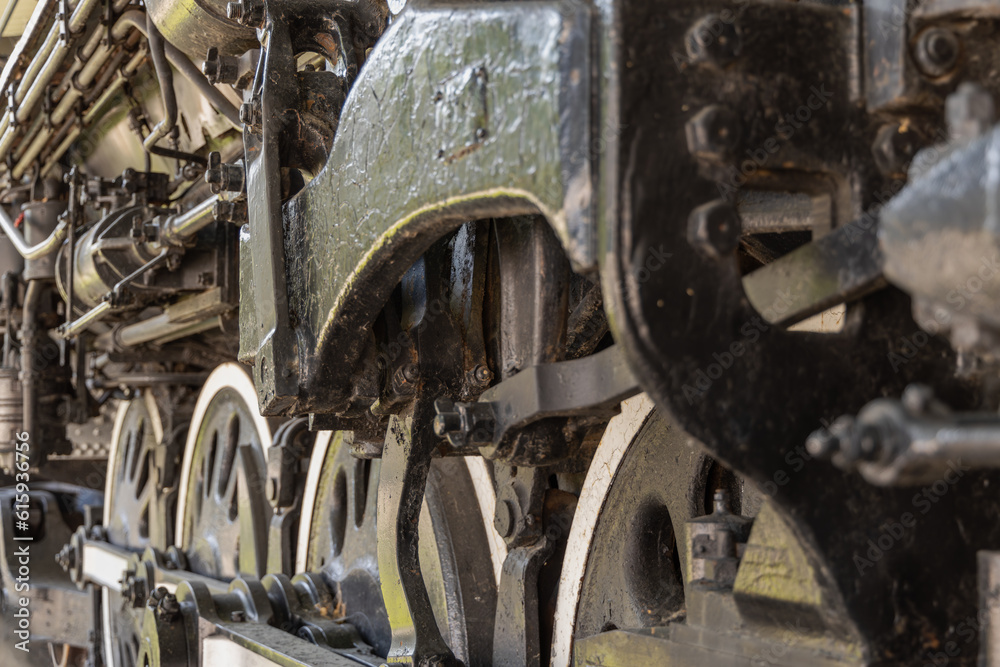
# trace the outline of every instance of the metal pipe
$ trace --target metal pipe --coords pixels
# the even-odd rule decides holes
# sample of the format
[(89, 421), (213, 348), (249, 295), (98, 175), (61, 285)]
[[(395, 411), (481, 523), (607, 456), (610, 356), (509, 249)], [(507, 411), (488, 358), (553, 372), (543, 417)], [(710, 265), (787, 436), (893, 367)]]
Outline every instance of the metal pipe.
[(95, 347), (102, 349), (121, 348), (132, 347), (156, 340), (166, 342), (221, 326), (221, 317), (217, 316), (205, 320), (192, 322), (172, 322), (168, 313), (162, 313), (149, 319), (122, 327), (99, 335), (95, 341)]
[(175, 329), (157, 337), (153, 341), (158, 344), (163, 344), (212, 329), (222, 328), (222, 320), (221, 316), (217, 316), (200, 322), (193, 322)]
[[(239, 111), (223, 94), (223, 93), (209, 82), (200, 70), (184, 53), (168, 42), (165, 42), (165, 52), (168, 60), (183, 76), (192, 82), (217, 110), (238, 127), (242, 125), (239, 119)], [(118, 21), (127, 21), (149, 38), (145, 26), (145, 16), (143, 12), (138, 10), (131, 10), (122, 14)]]
[(19, 0), (9, 0), (2, 16), (0, 16), (0, 38), (8, 25), (13, 12), (17, 5)]
[(47, 158), (41, 172), (43, 178), (48, 175), (62, 157), (82, 133), (81, 126), (86, 127), (92, 123), (97, 113), (117, 92), (144, 61), (146, 54), (146, 46), (141, 46), (139, 50), (117, 75), (114, 81), (104, 89), (100, 96), (91, 104), (89, 109), (84, 115), (82, 123), (74, 126), (63, 140)]
[[(59, 335), (66, 339), (72, 338), (103, 318), (112, 308), (112, 302), (122, 291), (143, 274), (166, 261), (170, 254), (169, 249), (164, 249), (155, 257), (116, 283), (103, 301), (73, 322), (65, 324), (58, 329)], [(68, 278), (72, 281), (72, 275)]]
[[(20, 83), (14, 93), (15, 104), (0, 116), (0, 159), (5, 158), (19, 132), (14, 120), (21, 122), (30, 116), (52, 78), (71, 49), (71, 43), (60, 43), (59, 24), (54, 23), (40, 48), (36, 51), (21, 77)], [(71, 33), (79, 32), (85, 25), (98, 0), (81, 0), (76, 6), (69, 20), (69, 26)], [(117, 13), (127, 4), (129, 0), (114, 0), (113, 9)], [(84, 52), (92, 48), (93, 36), (84, 47)], [(5, 82), (10, 74), (5, 67), (4, 73)], [(75, 5), (71, 1), (70, 8)], [(99, 43), (99, 38), (93, 48)]]
[[(57, 10), (57, 0), (43, 0), (37, 3), (21, 36), (15, 45), (0, 75), (0, 89), (5, 95), (12, 85), (16, 85), (14, 78), (14, 73), (21, 65), (23, 56), (28, 48), (37, 49), (37, 42), (49, 25), (50, 20)], [(23, 80), (23, 73), (18, 80)]]
[[(43, 81), (39, 78), (43, 68), (51, 66), (52, 55), (59, 41), (59, 26), (57, 21), (51, 27), (39, 49), (37, 49), (21, 76), (20, 82), (14, 92), (14, 105), (6, 110), (0, 119), (0, 158), (5, 157), (17, 135), (17, 128), (14, 120), (29, 116), (31, 112), (20, 113), (22, 103), (30, 94), (35, 97), (35, 103), (39, 99), (61, 61), (59, 60)], [(90, 10), (97, 0), (87, 0)], [(64, 58), (67, 49), (62, 49)]]
[(121, 386), (134, 387), (138, 388), (166, 384), (174, 385), (178, 384), (195, 385), (203, 385), (208, 373), (188, 373), (178, 372), (176, 373), (127, 373), (113, 376), (105, 380), (96, 377), (90, 384), (91, 388), (101, 389)]
[[(21, 85), (15, 94), (15, 100), (17, 104), (14, 118), (19, 122), (23, 122), (30, 117), (55, 73), (61, 66), (71, 47), (70, 41), (63, 42), (58, 39), (59, 27), (57, 23), (52, 28), (56, 34), (57, 42), (43, 65), (36, 78), (24, 80), (31, 83), (22, 100), (17, 101), (17, 95), (20, 91)], [(92, 11), (97, 5), (99, 0), (81, 0), (69, 18), (68, 27), (71, 34), (79, 32), (85, 25)]]
[[(93, 53), (85, 66), (76, 75), (77, 81), (64, 95), (51, 114), (50, 119), (51, 126), (59, 126), (66, 118), (72, 110), (77, 101), (83, 96), (82, 90), (90, 86), (101, 67), (107, 62), (112, 53), (111, 49), (102, 47)], [(31, 165), (40, 154), (53, 136), (53, 130), (50, 128), (39, 133), (23, 153), (12, 171), (13, 178), (18, 179), (29, 169)], [(124, 50), (120, 50), (111, 61), (111, 67), (116, 67), (125, 56)]]
[(91, 325), (101, 320), (107, 314), (111, 311), (111, 306), (110, 301), (103, 301), (96, 306), (85, 313), (80, 317), (72, 322), (67, 324), (60, 328), (59, 333), (63, 338), (68, 339), (73, 337), (85, 330)]
[(160, 232), (160, 237), (163, 242), (174, 245), (182, 244), (215, 220), (214, 208), (219, 196), (212, 196), (202, 202), (186, 212), (171, 216), (166, 220)]
[(178, 112), (175, 89), (173, 83), (173, 72), (166, 56), (166, 42), (156, 27), (151, 17), (147, 13), (146, 22), (147, 36), (150, 50), (163, 101), (163, 117), (152, 130), (143, 142), (143, 148), (148, 152), (162, 139), (170, 134), (176, 126)]
[(0, 205), (0, 228), (13, 244), (20, 255), (29, 260), (41, 258), (56, 250), (64, 239), (68, 230), (69, 221), (68, 217), (63, 217), (51, 234), (43, 241), (33, 246), (29, 246), (4, 209)]
[(44, 120), (44, 114), (37, 114), (26, 131), (23, 134), (23, 138), (16, 150), (13, 153), (13, 158), (18, 159), (25, 150), (27, 144), (41, 132), (43, 136), (47, 135), (48, 131), (42, 131)]

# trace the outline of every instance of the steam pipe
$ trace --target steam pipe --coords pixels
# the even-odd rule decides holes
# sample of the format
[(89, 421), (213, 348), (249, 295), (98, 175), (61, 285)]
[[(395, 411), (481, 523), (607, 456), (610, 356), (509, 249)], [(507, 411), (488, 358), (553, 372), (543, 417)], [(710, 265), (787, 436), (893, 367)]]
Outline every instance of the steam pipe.
[[(181, 74), (197, 87), (202, 94), (228, 119), (237, 127), (241, 126), (238, 109), (224, 96), (222, 92), (210, 83), (199, 69), (185, 54), (168, 42), (165, 42), (165, 52), (168, 60)], [(119, 21), (128, 22), (149, 38), (146, 29), (144, 13), (138, 10), (129, 10), (121, 15)]]
[[(55, 23), (49, 35), (55, 34), (56, 44), (46, 59), (36, 78), (23, 80), (31, 83), (22, 99), (18, 101), (18, 94), (22, 90), (20, 85), (15, 95), (16, 109), (14, 118), (19, 122), (23, 122), (30, 117), (55, 73), (59, 69), (70, 50), (71, 45), (69, 40), (64, 43), (59, 41), (59, 24)], [(79, 32), (86, 24), (91, 12), (98, 3), (98, 0), (81, 0), (69, 18), (68, 27), (71, 34)]]
[(159, 141), (170, 134), (176, 126), (177, 114), (177, 103), (173, 80), (173, 72), (166, 56), (166, 42), (156, 27), (151, 17), (147, 13), (146, 24), (148, 42), (163, 101), (163, 118), (152, 130), (143, 142), (143, 148), (150, 153)]
[(190, 322), (172, 322), (166, 312), (146, 320), (119, 328), (99, 335), (95, 342), (95, 347), (102, 349), (109, 349), (113, 347), (126, 348), (164, 338), (174, 339), (208, 330), (220, 326), (221, 322), (221, 316), (212, 317), (205, 320)]
[(218, 200), (218, 196), (212, 196), (187, 211), (183, 213), (171, 216), (165, 221), (160, 232), (160, 237), (165, 243), (178, 245), (182, 244), (188, 239), (215, 220), (214, 206)]
[(121, 88), (129, 76), (135, 72), (144, 60), (147, 50), (144, 43), (138, 51), (120, 72), (110, 75), (115, 77), (96, 100), (91, 104), (83, 119), (82, 123), (75, 124), (68, 132), (66, 136), (47, 157), (41, 172), (43, 178), (47, 176), (70, 147), (77, 139), (81, 133), (81, 125), (85, 127), (91, 124), (97, 111)]
[(38, 259), (44, 257), (57, 249), (64, 239), (68, 231), (69, 221), (68, 217), (61, 218), (57, 226), (47, 238), (34, 246), (29, 246), (2, 206), (0, 206), (0, 228), (13, 244), (20, 255), (28, 260)]

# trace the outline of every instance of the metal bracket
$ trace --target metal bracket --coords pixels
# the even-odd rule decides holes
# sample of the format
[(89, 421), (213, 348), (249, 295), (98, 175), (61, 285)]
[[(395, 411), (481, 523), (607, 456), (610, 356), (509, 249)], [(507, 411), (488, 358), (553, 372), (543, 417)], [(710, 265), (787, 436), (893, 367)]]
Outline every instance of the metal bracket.
[[(251, 340), (256, 342), (256, 349), (251, 352), (254, 363), (254, 380), (262, 413), (269, 416), (279, 414), (292, 404), (298, 392), (296, 344), (290, 324), (281, 205), (281, 188), (279, 147), (280, 117), (289, 100), (297, 96), (294, 77), (285, 76), (294, 58), (288, 25), (281, 21), (267, 22), (261, 42), (267, 46), (262, 50), (256, 78), (254, 95), (259, 96), (261, 125), (259, 140), (249, 125), (244, 130), (247, 169), (246, 186), (248, 200), (254, 203), (248, 210), (249, 257), (245, 257), (251, 269), (253, 292), (248, 294), (241, 289), (243, 297), (254, 305), (245, 309), (253, 318), (256, 330)], [(241, 357), (246, 357), (246, 351), (241, 349)]]
[(434, 405), (438, 413), (434, 421), (435, 434), (448, 439), (450, 445), (459, 450), (480, 444), (484, 457), (494, 458), (508, 433), (545, 418), (600, 414), (615, 415), (621, 401), (640, 392), (640, 388), (626, 361), (623, 350), (617, 345), (584, 358), (529, 367), (483, 393), (478, 403), (453, 403), (446, 400), (438, 400)]

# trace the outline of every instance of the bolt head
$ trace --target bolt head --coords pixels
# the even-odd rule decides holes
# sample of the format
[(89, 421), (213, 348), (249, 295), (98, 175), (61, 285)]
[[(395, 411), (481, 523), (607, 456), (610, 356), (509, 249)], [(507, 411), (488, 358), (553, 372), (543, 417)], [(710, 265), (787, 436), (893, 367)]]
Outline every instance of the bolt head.
[(839, 441), (837, 437), (831, 434), (825, 427), (814, 432), (806, 439), (806, 448), (811, 457), (822, 459), (830, 458), (837, 450), (839, 446)]
[(473, 375), (474, 381), (478, 384), (485, 385), (489, 383), (493, 380), (494, 376), (493, 372), (485, 364), (481, 364), (474, 367)]
[(932, 27), (922, 33), (918, 40), (914, 54), (917, 65), (923, 74), (929, 77), (935, 78), (943, 76), (951, 72), (957, 63), (961, 48), (958, 37), (950, 30), (938, 27)]
[(157, 608), (160, 602), (167, 594), (167, 589), (163, 587), (159, 587), (151, 592), (146, 602), (146, 606), (150, 608)]
[(253, 106), (250, 102), (241, 104), (239, 111), (239, 120), (245, 125), (253, 125)]
[(228, 2), (226, 8), (226, 14), (228, 19), (235, 21), (240, 22), (242, 17), (242, 6), (240, 2)]
[(926, 414), (930, 409), (934, 401), (934, 394), (933, 389), (929, 386), (921, 384), (910, 384), (905, 389), (902, 395), (901, 401), (903, 405), (911, 414), (916, 415)]
[(227, 18), (237, 22), (244, 26), (254, 28), (259, 28), (263, 22), (264, 16), (264, 5), (258, 0), (240, 0), (237, 2), (229, 2), (226, 8)]
[(403, 376), (407, 382), (415, 382), (419, 380), (419, 366), (414, 363), (409, 363), (403, 366)]
[(685, 128), (689, 152), (696, 157), (718, 162), (723, 162), (733, 157), (739, 145), (741, 134), (739, 119), (733, 111), (721, 105), (711, 105), (701, 110), (688, 121)]
[(160, 600), (156, 609), (158, 617), (162, 620), (170, 623), (178, 617), (180, 610), (180, 605), (175, 595), (171, 593), (165, 593)]
[(694, 24), (688, 31), (685, 38), (685, 45), (690, 61), (697, 63), (703, 63), (721, 66), (733, 61), (739, 54), (741, 50), (741, 39), (734, 18), (726, 19), (718, 14), (711, 13), (703, 17)]
[(689, 215), (688, 226), (688, 242), (707, 256), (716, 259), (721, 259), (737, 249), (741, 232), (741, 223), (734, 207), (720, 200), (716, 200), (695, 208)]

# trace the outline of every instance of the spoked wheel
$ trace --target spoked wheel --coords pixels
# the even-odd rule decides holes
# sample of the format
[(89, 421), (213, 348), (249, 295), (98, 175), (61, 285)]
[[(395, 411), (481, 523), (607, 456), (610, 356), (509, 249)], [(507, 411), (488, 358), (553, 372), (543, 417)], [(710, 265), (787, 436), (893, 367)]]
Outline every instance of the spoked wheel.
[(262, 576), (266, 565), (268, 521), (273, 512), (265, 494), (266, 454), (272, 442), (272, 423), (260, 416), (253, 382), (244, 367), (236, 363), (226, 363), (215, 369), (206, 381), (196, 404), (185, 448), (178, 505), (175, 544), (186, 555), (190, 569), (200, 574), (228, 580), (240, 574)]
[[(325, 432), (318, 436), (310, 466), (299, 534), (297, 571), (321, 572), (330, 585), (339, 592), (340, 613), (383, 658), (390, 650), (391, 630), (379, 582), (376, 519), (380, 461), (355, 459), (340, 433)], [(502, 554), (491, 553), (487, 530), (496, 535), (491, 522), (484, 524), (481, 508), (488, 506), (491, 492), (482, 470), (476, 469), (472, 476), (464, 459), (439, 459), (432, 465), (420, 518), (419, 557), (424, 578), (441, 633), (458, 658), (468, 665), (487, 665), (491, 663), (496, 574), (495, 560), (502, 564)]]
[(688, 520), (711, 512), (708, 497), (720, 486), (728, 489), (738, 512), (751, 513), (752, 496), (742, 488), (741, 482), (704, 455), (689, 435), (667, 421), (653, 407), (651, 400), (644, 394), (622, 403), (622, 413), (610, 421), (589, 468), (572, 524), (559, 585), (551, 663), (552, 667), (571, 666), (574, 641), (617, 628), (657, 627), (683, 618), (685, 610), (684, 586), (685, 552), (680, 543)]
[[(121, 404), (117, 412), (109, 455), (108, 473), (106, 484), (103, 523), (111, 543), (139, 550), (151, 546), (162, 550), (169, 546), (173, 526), (157, 505), (158, 490), (163, 482), (164, 467), (175, 463), (170, 459), (175, 452), (160, 452), (158, 459), (157, 447), (164, 442), (164, 427), (153, 393), (146, 391), (139, 397)], [(136, 665), (142, 619), (142, 609), (135, 609), (119, 593), (103, 587), (102, 596), (104, 643), (110, 665), (127, 666)]]

